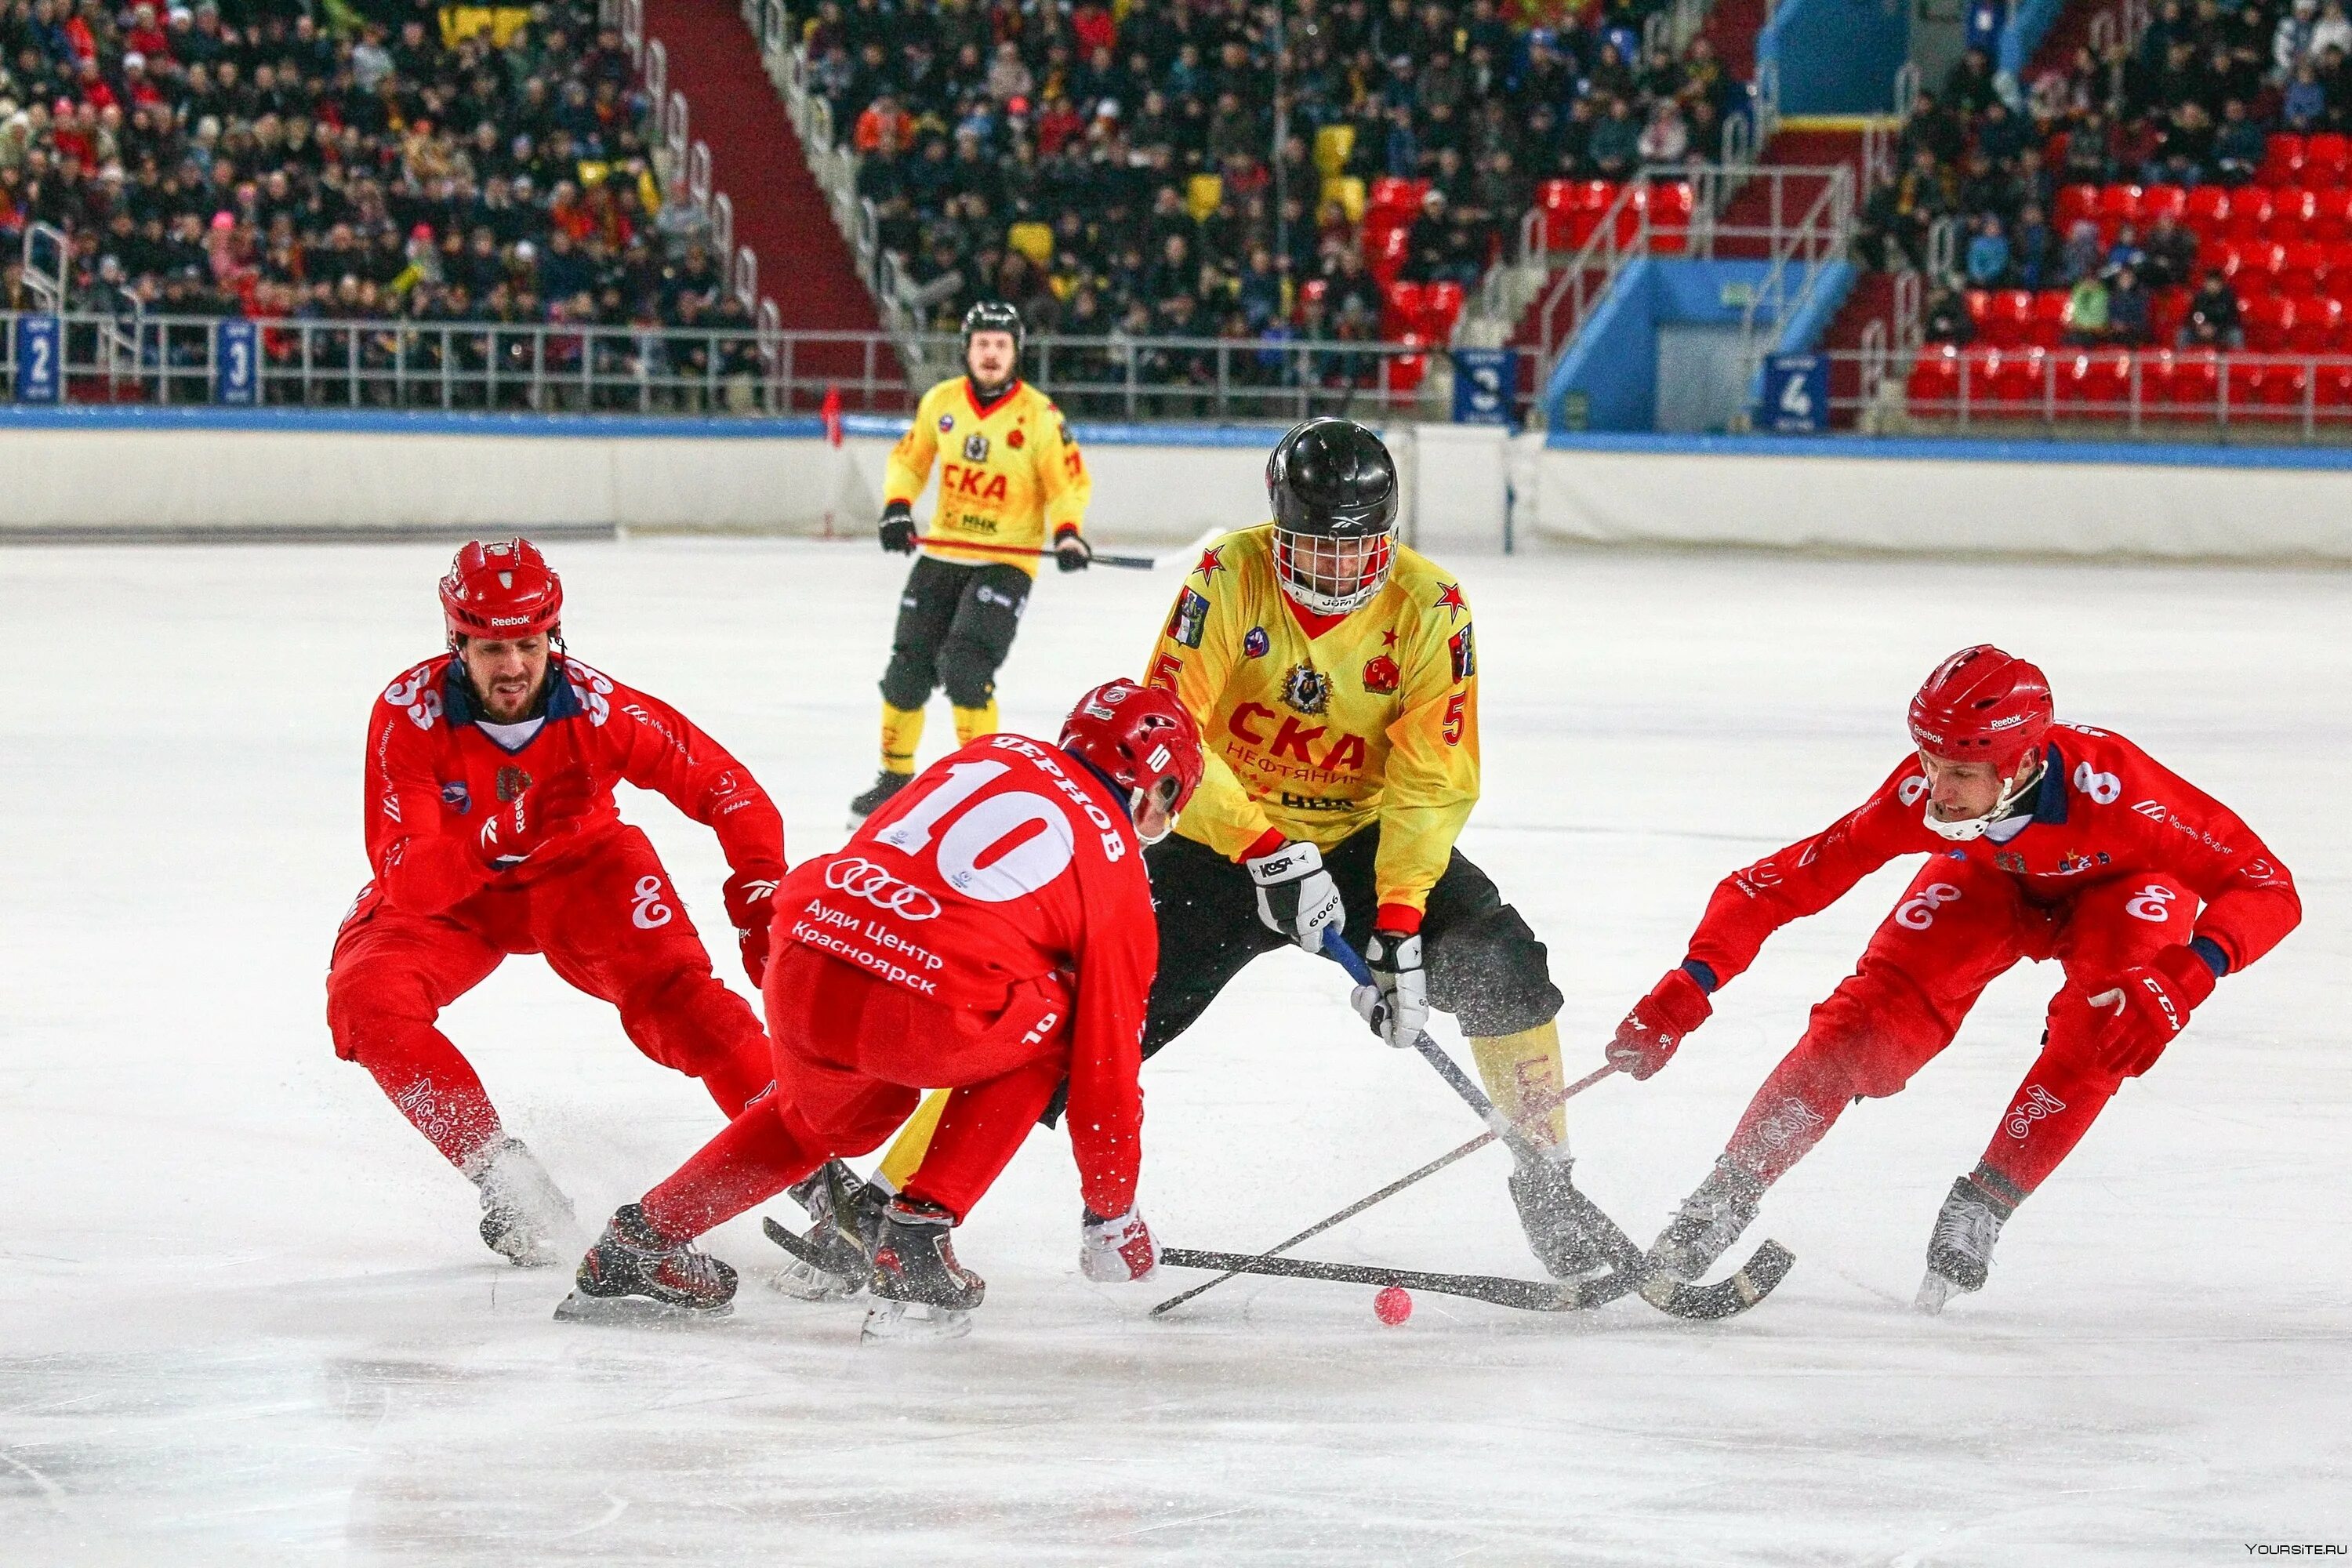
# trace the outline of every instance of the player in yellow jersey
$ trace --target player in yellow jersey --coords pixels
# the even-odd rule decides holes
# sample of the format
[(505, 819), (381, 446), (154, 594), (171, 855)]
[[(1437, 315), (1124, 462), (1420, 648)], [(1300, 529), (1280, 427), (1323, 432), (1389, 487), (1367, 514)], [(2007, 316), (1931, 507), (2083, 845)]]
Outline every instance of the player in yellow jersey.
[[(1289, 942), (1317, 952), (1327, 926), (1352, 932), (1378, 982), (1355, 993), (1357, 1006), (1391, 1045), (1410, 1044), (1435, 1007), (1456, 1016), (1493, 1099), (1565, 1171), (1568, 1160), (1556, 1016), (1564, 1000), (1549, 977), (1546, 948), (1490, 879), (1454, 847), (1479, 796), (1476, 655), (1472, 613), (1457, 581), (1393, 538), (1400, 497), (1394, 463), (1374, 432), (1344, 419), (1315, 419), (1290, 431), (1274, 449), (1266, 472), (1275, 521), (1223, 537), (1191, 572), (1146, 667), (1148, 682), (1174, 690), (1202, 728), (1206, 774), (1171, 836), (1148, 850), (1161, 952), (1142, 1044), (1147, 1058), (1187, 1029), (1248, 962)], [(1533, 1252), (1550, 1273), (1570, 1279), (1605, 1268), (1605, 1258), (1556, 1203), (1561, 1183), (1515, 1170), (1510, 1187)], [(935, 1096), (900, 1134), (876, 1177), (877, 1200), (913, 1174), (940, 1110)], [(793, 1294), (824, 1294), (824, 1279), (780, 1279)]]
[(889, 664), (883, 678), (881, 770), (875, 784), (851, 803), (854, 826), (912, 780), (927, 702), (943, 686), (952, 706), (959, 745), (997, 730), (994, 676), (1010, 648), (1045, 542), (1064, 573), (1085, 569), (1092, 556), (1082, 529), (1092, 481), (1062, 416), (1050, 398), (1018, 377), (1024, 329), (1015, 308), (987, 300), (971, 308), (963, 321), (965, 374), (934, 385), (920, 400), (911, 427), (887, 458), (879, 538), (885, 551), (914, 554), (918, 549), (912, 509), (938, 464), (940, 487), (931, 525), (902, 594)]

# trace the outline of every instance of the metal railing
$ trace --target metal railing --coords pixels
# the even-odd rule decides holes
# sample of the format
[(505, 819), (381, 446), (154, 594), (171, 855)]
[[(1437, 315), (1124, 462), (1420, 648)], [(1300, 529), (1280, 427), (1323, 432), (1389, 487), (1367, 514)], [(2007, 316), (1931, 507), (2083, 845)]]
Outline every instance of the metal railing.
[[(833, 390), (850, 412), (906, 415), (931, 383), (907, 377), (898, 339), (885, 332), (779, 331), (773, 304), (763, 302), (755, 325), (738, 329), (617, 328), (482, 321), (276, 320), (255, 322), (258, 339), (250, 387), (237, 405), (445, 411), (775, 416), (817, 411)], [(1429, 394), (1432, 350), (1410, 344), (1210, 339), (1032, 337), (1028, 367), (1069, 414), (1126, 419), (1299, 419), (1314, 414), (1392, 414), (1412, 408)], [(73, 312), (58, 319), (61, 402), (89, 405), (207, 405), (223, 401), (220, 319)], [(0, 312), (0, 404), (16, 397), (21, 322), (40, 318)], [(952, 333), (919, 340), (918, 358), (951, 359), (961, 342)]]
[[(1784, 223), (1782, 206), (1792, 181), (1775, 178), (1770, 184), (1769, 220), (1762, 232), (1769, 247), (1768, 269), (1750, 296), (1742, 315), (1743, 353), (1757, 356), (1759, 327), (1768, 324), (1774, 331), (1807, 308), (1829, 271), (1827, 263), (1843, 259), (1852, 248), (1855, 206), (1853, 174), (1850, 167), (1840, 165), (1801, 172), (1823, 178), (1821, 190), (1795, 223)], [(1717, 234), (1743, 232), (1718, 227)]]
[(2352, 355), (2114, 348), (1958, 350), (1937, 344), (1907, 349), (1895, 338), (1874, 338), (1866, 331), (1861, 347), (1822, 353), (1831, 365), (1830, 426), (1874, 435), (2025, 437), (2058, 440), (2191, 441), (2250, 445), (2352, 444)]

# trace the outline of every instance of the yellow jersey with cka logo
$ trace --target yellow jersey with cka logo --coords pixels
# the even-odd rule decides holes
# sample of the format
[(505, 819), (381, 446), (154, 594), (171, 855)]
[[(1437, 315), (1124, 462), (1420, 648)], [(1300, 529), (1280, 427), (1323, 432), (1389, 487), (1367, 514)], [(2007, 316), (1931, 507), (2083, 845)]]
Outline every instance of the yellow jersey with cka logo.
[(885, 475), (885, 500), (912, 505), (927, 486), (935, 459), (940, 465), (940, 495), (928, 534), (941, 542), (924, 546), (929, 554), (961, 563), (1013, 564), (1034, 575), (1038, 558), (995, 551), (958, 550), (955, 541), (1033, 552), (1047, 547), (1062, 527), (1081, 528), (1091, 491), (1091, 476), (1059, 410), (1045, 395), (1017, 378), (986, 405), (978, 401), (968, 377), (960, 376), (934, 385), (919, 403), (912, 426), (890, 452)]
[(1204, 780), (1181, 816), (1178, 832), (1236, 859), (1275, 834), (1329, 847), (1376, 821), (1382, 830), (1374, 875), (1384, 921), (1412, 928), (1479, 793), (1475, 651), (1471, 613), (1458, 584), (1422, 554), (1398, 546), (1390, 579), (1370, 603), (1340, 617), (1317, 616), (1295, 605), (1276, 580), (1270, 523), (1225, 536), (1192, 566), (1151, 656), (1146, 680), (1174, 691), (1201, 724), (1207, 761)]

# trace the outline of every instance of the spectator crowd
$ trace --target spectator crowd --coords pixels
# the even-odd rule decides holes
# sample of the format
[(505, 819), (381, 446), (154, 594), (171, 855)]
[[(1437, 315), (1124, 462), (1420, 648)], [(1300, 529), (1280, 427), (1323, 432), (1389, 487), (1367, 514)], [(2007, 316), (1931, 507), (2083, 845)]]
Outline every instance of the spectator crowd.
[[(1727, 79), (1704, 37), (1677, 56), (1642, 48), (1643, 23), (1664, 0), (1607, 0), (1589, 7), (1507, 9), (1497, 0), (1287, 0), (1282, 6), (1237, 0), (823, 0), (802, 25), (813, 80), (859, 158), (858, 186), (935, 327), (984, 295), (1012, 300), (1035, 330), (1118, 340), (1158, 336), (1369, 341), (1383, 336), (1383, 307), (1393, 281), (1475, 284), (1528, 209), (1537, 180), (1621, 176), (1641, 163), (1716, 156), (1726, 113), (1745, 111), (1745, 87)], [(1367, 254), (1364, 193), (1386, 178), (1426, 191), (1398, 226), (1409, 237), (1401, 255)], [(1160, 367), (1180, 381), (1200, 366)]]
[(46, 223), (68, 236), (69, 302), (78, 310), (120, 312), (133, 295), (149, 314), (494, 322), (750, 330), (689, 203), (665, 204), (646, 140), (647, 105), (621, 37), (580, 0), (546, 0), (529, 10), (446, 11), (388, 0), (335, 0), (317, 9), (294, 0), (0, 0), (0, 253), (8, 263), (0, 308), (22, 308), (25, 285), (16, 266), (26, 226)]
[[(1920, 92), (1906, 113), (1891, 176), (1877, 181), (1865, 200), (1859, 242), (1865, 265), (1927, 269), (1937, 223), (1955, 226), (1953, 266), (1932, 282), (1924, 314), (1930, 340), (1963, 343), (1975, 335), (1967, 296), (2004, 289), (2064, 292), (2063, 342), (2077, 346), (2242, 347), (2243, 303), (2213, 243), (2215, 225), (2200, 226), (2177, 195), (2146, 222), (2105, 220), (2065, 206), (2068, 187), (2134, 184), (2182, 193), (2241, 191), (2275, 179), (2272, 136), (2352, 130), (2352, 26), (2344, 0), (2162, 0), (2141, 36), (2096, 51), (2086, 46), (2021, 88), (1998, 81), (1989, 58), (1971, 49), (1952, 68), (1939, 93)], [(2340, 169), (2313, 179), (2341, 181)]]

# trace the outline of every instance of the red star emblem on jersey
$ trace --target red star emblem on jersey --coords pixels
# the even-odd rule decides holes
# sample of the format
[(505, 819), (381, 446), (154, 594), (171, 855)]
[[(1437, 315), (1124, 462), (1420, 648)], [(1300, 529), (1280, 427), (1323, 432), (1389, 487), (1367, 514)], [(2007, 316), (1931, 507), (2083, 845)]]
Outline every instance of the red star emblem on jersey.
[(1193, 570), (1193, 574), (1201, 576), (1205, 584), (1210, 581), (1213, 574), (1225, 569), (1222, 562), (1222, 546), (1214, 546), (1204, 550), (1198, 563)]
[(1399, 634), (1392, 629), (1382, 633), (1383, 647), (1393, 647), (1397, 646), (1399, 639)]
[(1449, 613), (1449, 624), (1462, 613), (1466, 613), (1466, 604), (1458, 584), (1449, 584), (1443, 588), (1436, 600), (1434, 607), (1446, 609)]

